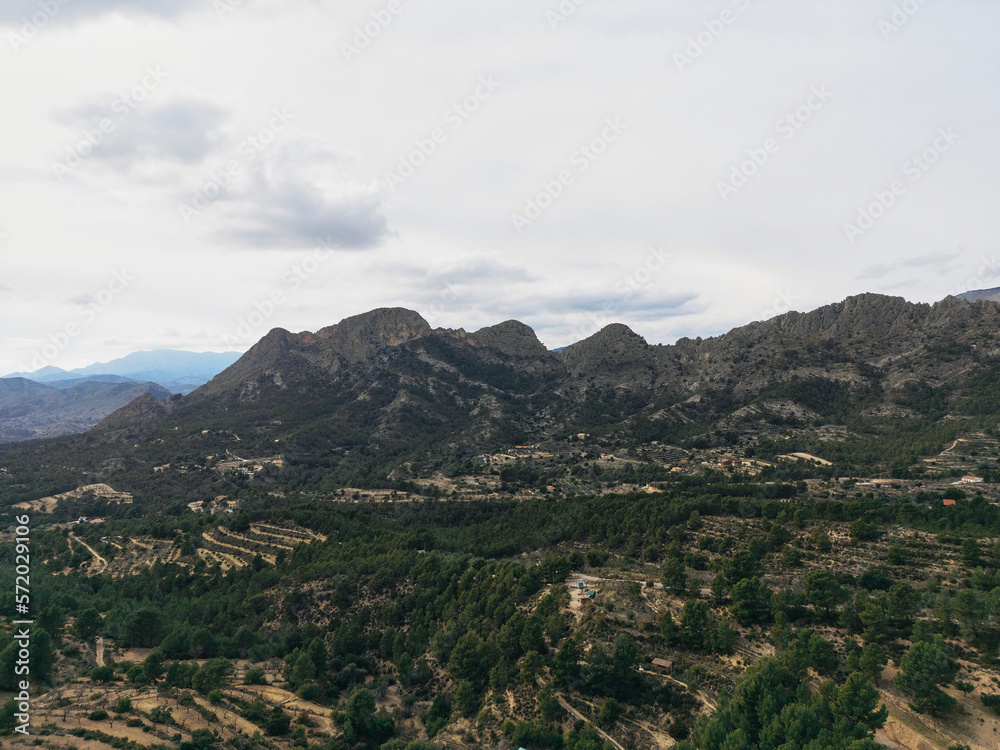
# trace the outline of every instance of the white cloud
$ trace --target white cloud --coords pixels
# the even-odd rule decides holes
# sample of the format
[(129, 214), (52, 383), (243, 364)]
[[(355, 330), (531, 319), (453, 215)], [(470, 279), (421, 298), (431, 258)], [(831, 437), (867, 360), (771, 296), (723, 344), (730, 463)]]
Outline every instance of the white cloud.
[[(0, 287), (0, 347), (6, 362), (29, 363), (31, 344), (57, 335), (73, 312), (66, 302), (81, 290), (100, 291), (112, 272), (126, 267), (137, 279), (54, 363), (64, 367), (111, 359), (147, 342), (204, 348), (221, 342), (274, 289), (288, 297), (266, 322), (294, 330), (315, 329), (364, 310), (387, 305), (413, 306), (434, 324), (473, 329), (515, 316), (536, 328), (547, 345), (565, 345), (611, 314), (653, 342), (714, 333), (789, 309), (809, 309), (859, 292), (892, 290), (914, 300), (933, 301), (970, 285), (989, 286), (998, 272), (993, 187), (1000, 162), (1000, 103), (981, 93), (995, 88), (1000, 52), (991, 33), (1000, 21), (1000, 7), (970, 0), (930, 4), (887, 41), (878, 28), (892, 3), (855, 0), (825, 6), (757, 0), (683, 72), (672, 60), (722, 7), (644, 0), (584, 4), (553, 31), (537, 0), (408, 2), (349, 65), (341, 50), (385, 3), (245, 1), (220, 20), (207, 2), (72, 0), (16, 56), (18, 75), (0, 81), (5, 108), (0, 128), (0, 204), (6, 241), (0, 247), (5, 293)], [(963, 136), (854, 246), (844, 239), (843, 227), (947, 126)], [(50, 165), (157, 65), (170, 74), (69, 178), (59, 182)], [(803, 102), (815, 85), (835, 93), (727, 202), (715, 185), (776, 130), (776, 122)], [(509, 217), (563, 171), (572, 170), (572, 182), (521, 235), (512, 229)], [(234, 159), (240, 173), (189, 222), (177, 210)], [(573, 158), (597, 136), (608, 116), (628, 124), (627, 131), (583, 170)], [(323, 237), (354, 251), (335, 253), (293, 288), (286, 280)], [(478, 76), (492, 76), (502, 85), (455, 127), (444, 116), (474, 92)], [(431, 152), (395, 194), (385, 190), (384, 176), (421, 145)], [(239, 150), (273, 121), (275, 110), (293, 114), (292, 124), (249, 157)], [(39, 7), (37, 0), (14, 0), (0, 5), (3, 38)], [(672, 259), (640, 285), (625, 282), (647, 263), (649, 247), (663, 247)]]
[(216, 225), (216, 237), (249, 247), (276, 248), (316, 247), (320, 242), (346, 249), (370, 248), (388, 233), (388, 223), (383, 210), (383, 189), (376, 183), (360, 184), (343, 173), (344, 155), (322, 144), (293, 140), (263, 154), (249, 173), (249, 179), (240, 187), (235, 187), (220, 200), (220, 218)]

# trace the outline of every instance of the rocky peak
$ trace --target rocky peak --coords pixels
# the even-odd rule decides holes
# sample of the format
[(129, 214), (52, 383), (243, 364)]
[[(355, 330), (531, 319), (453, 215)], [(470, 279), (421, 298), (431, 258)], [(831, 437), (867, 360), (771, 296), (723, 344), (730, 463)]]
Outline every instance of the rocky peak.
[(371, 356), (384, 347), (397, 346), (408, 341), (428, 334), (431, 330), (429, 324), (416, 312), (402, 308), (381, 308), (363, 314), (346, 318), (336, 325), (325, 328), (317, 332), (316, 339), (322, 342), (324, 348), (331, 348), (350, 362), (361, 361)]
[(562, 350), (561, 355), (567, 367), (574, 376), (596, 376), (602, 379), (609, 377), (616, 381), (630, 381), (636, 378), (635, 368), (642, 372), (641, 379), (644, 384), (647, 378), (646, 371), (655, 359), (652, 349), (643, 338), (623, 324), (611, 324), (589, 337)]
[(637, 334), (624, 324), (615, 323), (606, 326), (596, 333), (581, 341), (566, 347), (563, 351), (564, 357), (571, 358), (586, 353), (594, 353), (599, 351), (609, 353), (636, 353), (645, 351), (650, 347), (643, 337)]
[(509, 320), (499, 324), (481, 329), (468, 335), (468, 339), (474, 346), (492, 348), (510, 356), (521, 357), (546, 356), (550, 354), (543, 344), (539, 341), (534, 331), (528, 326), (516, 320)]

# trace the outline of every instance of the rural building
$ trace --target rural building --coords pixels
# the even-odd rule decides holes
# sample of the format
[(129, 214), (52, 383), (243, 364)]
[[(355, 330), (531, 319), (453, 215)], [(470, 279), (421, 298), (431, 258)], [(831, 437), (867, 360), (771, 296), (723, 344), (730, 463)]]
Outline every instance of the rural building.
[(672, 671), (673, 665), (673, 661), (660, 658), (654, 658), (652, 662), (653, 670), (664, 674), (668, 674)]
[(860, 484), (867, 484), (873, 486), (891, 487), (894, 482), (898, 483), (898, 480), (886, 479), (873, 479), (869, 482)]
[(943, 499), (943, 505), (946, 506), (952, 506), (956, 505), (956, 500), (950, 498), (947, 498)]
[(962, 477), (961, 482), (968, 484), (983, 483), (984, 479), (982, 477), (967, 475)]

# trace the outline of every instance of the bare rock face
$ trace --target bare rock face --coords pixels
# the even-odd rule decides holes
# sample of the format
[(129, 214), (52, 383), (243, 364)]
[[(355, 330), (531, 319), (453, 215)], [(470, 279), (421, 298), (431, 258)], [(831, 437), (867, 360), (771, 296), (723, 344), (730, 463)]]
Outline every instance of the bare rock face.
[(385, 347), (393, 347), (426, 335), (431, 331), (429, 324), (416, 312), (400, 308), (381, 308), (360, 315), (347, 318), (335, 325), (322, 329), (315, 334), (315, 341), (322, 349), (334, 352), (349, 362), (357, 362), (370, 358)]
[(400, 308), (383, 308), (349, 318), (315, 333), (307, 332), (296, 334), (280, 328), (273, 329), (238, 361), (192, 395), (197, 399), (236, 393), (238, 403), (248, 403), (258, 399), (262, 388), (286, 388), (302, 381), (327, 379), (342, 370), (377, 356), (385, 350), (426, 335), (432, 329), (418, 313)]
[(608, 387), (649, 388), (653, 386), (657, 364), (656, 347), (652, 347), (640, 336), (623, 324), (611, 324), (584, 340), (565, 348), (561, 354), (570, 376), (590, 384)]
[(468, 335), (468, 339), (474, 346), (492, 348), (501, 353), (519, 358), (545, 356), (549, 353), (530, 327), (518, 321), (510, 320), (485, 328)]
[(304, 365), (299, 350), (301, 337), (284, 329), (275, 328), (266, 335), (235, 363), (190, 395), (191, 400), (201, 400), (206, 398), (237, 395), (237, 400), (241, 402), (253, 401), (261, 383), (265, 381), (276, 383), (282, 382), (284, 373), (300, 369)]
[(557, 356), (551, 352), (540, 342), (535, 333), (529, 326), (514, 320), (510, 320), (499, 324), (485, 328), (463, 337), (466, 342), (475, 348), (475, 355), (485, 363), (498, 367), (515, 368), (525, 375), (560, 377), (564, 369)]
[[(566, 429), (605, 425), (624, 430), (633, 420), (674, 423), (711, 432), (764, 429), (767, 418), (796, 419), (811, 424), (844, 418), (844, 414), (912, 414), (895, 406), (912, 388), (917, 395), (939, 388), (958, 409), (970, 397), (960, 391), (965, 380), (1000, 367), (1000, 304), (948, 298), (934, 305), (908, 303), (901, 298), (865, 293), (805, 314), (793, 312), (707, 339), (683, 339), (672, 345), (651, 345), (625, 325), (614, 324), (559, 352), (549, 352), (527, 325), (511, 320), (473, 332), (432, 328), (415, 312), (398, 308), (377, 309), (309, 334), (274, 329), (231, 367), (168, 411), (145, 400), (116, 415), (111, 424), (159, 418), (169, 425), (206, 424), (213, 420), (238, 427), (243, 440), (257, 433), (264, 444), (293, 439), (301, 450), (316, 450), (319, 444), (346, 451), (363, 445), (382, 456), (418, 445), (446, 452), (489, 450), (498, 434), (507, 442), (540, 440)], [(903, 403), (919, 405), (921, 399), (903, 398)]]

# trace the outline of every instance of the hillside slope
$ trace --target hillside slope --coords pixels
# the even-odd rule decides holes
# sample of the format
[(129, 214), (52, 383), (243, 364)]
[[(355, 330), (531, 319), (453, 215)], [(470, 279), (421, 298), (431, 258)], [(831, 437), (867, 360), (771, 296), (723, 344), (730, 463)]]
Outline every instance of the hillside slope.
[(154, 383), (102, 382), (84, 378), (75, 384), (52, 386), (38, 383), (22, 378), (0, 378), (0, 442), (27, 440), (82, 432), (87, 430), (112, 413), (144, 395), (160, 398), (169, 396), (170, 392)]

